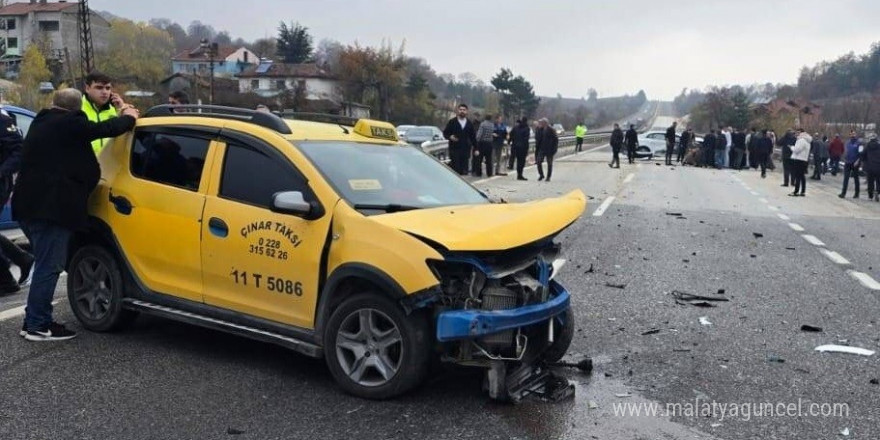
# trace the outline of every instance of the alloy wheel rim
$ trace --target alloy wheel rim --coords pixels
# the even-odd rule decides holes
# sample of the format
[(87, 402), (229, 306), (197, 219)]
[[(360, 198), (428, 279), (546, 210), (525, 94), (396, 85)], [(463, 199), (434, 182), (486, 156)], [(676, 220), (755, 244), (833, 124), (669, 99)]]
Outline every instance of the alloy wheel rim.
[(361, 386), (374, 387), (383, 385), (392, 380), (400, 369), (404, 354), (401, 334), (396, 324), (384, 313), (378, 310), (369, 308), (354, 311), (344, 318), (336, 335), (335, 347), (338, 361), (344, 373), (354, 382)]
[(99, 320), (103, 318), (109, 313), (112, 294), (112, 287), (109, 268), (99, 259), (92, 257), (88, 257), (81, 260), (74, 271), (74, 298), (76, 307), (87, 317), (92, 320)]

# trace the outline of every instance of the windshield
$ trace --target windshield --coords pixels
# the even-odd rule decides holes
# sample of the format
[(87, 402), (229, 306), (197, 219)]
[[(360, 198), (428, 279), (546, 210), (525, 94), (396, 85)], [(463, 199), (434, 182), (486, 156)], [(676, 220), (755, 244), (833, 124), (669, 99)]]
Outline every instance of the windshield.
[(427, 208), (451, 205), (481, 204), (490, 203), (481, 193), (431, 156), (412, 146), (384, 145), (337, 141), (333, 142), (301, 142), (296, 144), (336, 190), (338, 194), (354, 207), (369, 211), (382, 211), (389, 212), (394, 210)]

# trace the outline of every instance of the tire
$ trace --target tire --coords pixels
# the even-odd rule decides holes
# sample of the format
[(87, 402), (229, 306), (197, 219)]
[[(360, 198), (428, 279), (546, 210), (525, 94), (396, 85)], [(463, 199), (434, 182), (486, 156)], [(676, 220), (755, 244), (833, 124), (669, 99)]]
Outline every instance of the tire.
[[(325, 359), (334, 378), (343, 390), (358, 397), (380, 400), (398, 396), (420, 385), (426, 377), (430, 363), (431, 335), (429, 321), (424, 312), (414, 312), (408, 316), (394, 301), (377, 293), (362, 293), (349, 298), (333, 311), (325, 331)], [(369, 331), (361, 324), (367, 322), (371, 323)], [(383, 338), (388, 345), (383, 347)]]
[(552, 363), (557, 362), (565, 355), (573, 339), (575, 323), (573, 309), (569, 306), (562, 315), (563, 324), (554, 318), (554, 342), (547, 348), (543, 354), (543, 359), (548, 362)]
[(98, 332), (105, 332), (117, 330), (131, 323), (138, 316), (136, 312), (123, 309), (124, 287), (123, 276), (115, 257), (103, 247), (95, 245), (89, 245), (78, 249), (70, 263), (67, 285), (68, 297), (72, 310), (79, 321), (86, 329)]

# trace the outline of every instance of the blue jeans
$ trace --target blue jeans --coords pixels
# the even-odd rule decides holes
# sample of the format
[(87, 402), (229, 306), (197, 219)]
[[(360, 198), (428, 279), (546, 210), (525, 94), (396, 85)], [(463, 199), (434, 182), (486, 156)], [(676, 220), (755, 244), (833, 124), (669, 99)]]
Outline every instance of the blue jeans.
[(48, 221), (36, 220), (20, 222), (20, 226), (30, 242), (35, 259), (34, 272), (25, 310), (25, 325), (28, 330), (45, 330), (52, 322), (52, 301), (59, 276), (65, 269), (69, 241), (72, 235), (71, 231)]
[(726, 161), (727, 154), (726, 150), (722, 150), (716, 149), (715, 152), (715, 164), (716, 168), (720, 169), (723, 168)]

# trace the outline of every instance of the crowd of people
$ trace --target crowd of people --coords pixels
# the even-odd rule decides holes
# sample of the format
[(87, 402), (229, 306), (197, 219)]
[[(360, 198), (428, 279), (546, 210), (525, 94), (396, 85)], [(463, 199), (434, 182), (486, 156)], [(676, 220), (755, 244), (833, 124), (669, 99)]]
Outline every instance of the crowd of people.
[[(851, 132), (848, 140), (844, 141), (838, 133), (831, 139), (817, 132), (811, 135), (802, 129), (791, 129), (779, 137), (772, 130), (752, 128), (748, 133), (739, 129), (728, 127), (717, 131), (713, 129), (704, 136), (702, 143), (698, 145), (693, 129), (686, 129), (680, 136), (679, 141), (675, 141), (675, 123), (666, 132), (667, 143), (666, 164), (672, 164), (671, 155), (673, 150), (677, 151), (676, 163), (700, 167), (727, 168), (740, 170), (748, 168), (760, 169), (762, 178), (766, 178), (767, 170), (776, 168), (773, 159), (774, 147), (780, 148), (783, 177), (782, 187), (794, 187), (790, 196), (801, 197), (806, 195), (807, 174), (812, 163), (813, 169), (809, 179), (820, 180), (827, 174), (835, 176), (840, 172), (844, 173), (840, 198), (846, 198), (850, 181), (854, 183), (853, 198), (860, 198), (860, 177), (863, 171), (867, 179), (868, 199), (880, 201), (880, 142), (874, 133), (866, 142), (866, 136)], [(615, 134), (612, 134), (612, 148), (615, 144)], [(617, 157), (615, 152), (612, 165)]]
[[(502, 169), (503, 152), (506, 145), (510, 148), (507, 166), (507, 171), (516, 170), (517, 180), (529, 180), (522, 174), (526, 164), (531, 137), (535, 138), (535, 161), (537, 168), (539, 181), (550, 181), (552, 177), (554, 156), (558, 153), (559, 143), (558, 134), (547, 118), (540, 118), (533, 131), (526, 116), (518, 119), (513, 127), (508, 128), (502, 116), (485, 115), (482, 121), (471, 120), (468, 116), (469, 109), (467, 105), (462, 104), (457, 107), (457, 115), (448, 121), (443, 132), (444, 136), (449, 142), (447, 151), (451, 168), (460, 175), (482, 176), (484, 163), (486, 175), (490, 177), (494, 175), (508, 175)], [(587, 130), (585, 124), (581, 123), (575, 127), (575, 152), (581, 151)], [(546, 161), (546, 175), (543, 169)]]

